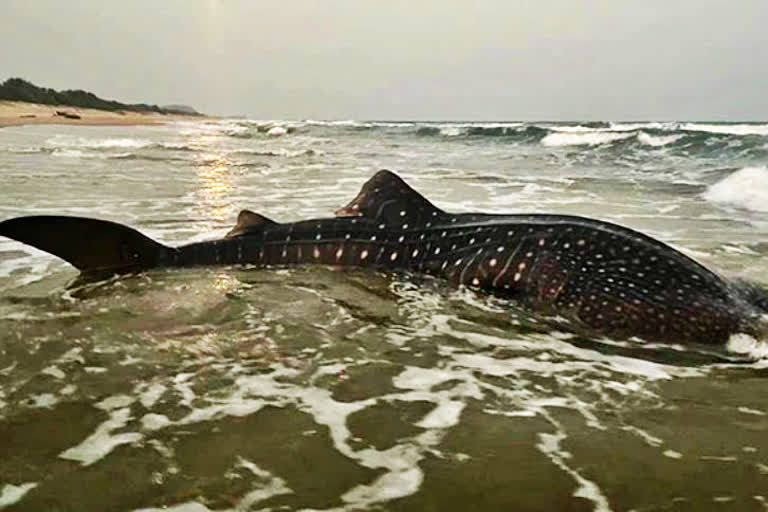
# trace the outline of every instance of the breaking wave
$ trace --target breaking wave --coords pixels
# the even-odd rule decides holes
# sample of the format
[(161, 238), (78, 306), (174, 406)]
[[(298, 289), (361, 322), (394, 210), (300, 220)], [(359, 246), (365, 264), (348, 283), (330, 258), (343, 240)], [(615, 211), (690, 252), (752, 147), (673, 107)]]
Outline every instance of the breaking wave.
[[(252, 120), (242, 119), (211, 123), (180, 131), (186, 135), (212, 135), (244, 139), (258, 139), (264, 141), (276, 130), (289, 136), (293, 134), (331, 136), (344, 132), (379, 131), (388, 135), (417, 136), (449, 141), (462, 138), (493, 138), (512, 143), (537, 143), (547, 147), (587, 146), (591, 147), (612, 146), (619, 142), (642, 148), (684, 149), (687, 153), (698, 152), (709, 154), (721, 150), (744, 152), (762, 155), (768, 154), (768, 124), (749, 123), (641, 122), (591, 122), (569, 123), (519, 122), (428, 122), (339, 120), (335, 121), (306, 120), (302, 121), (268, 120)], [(158, 149), (176, 151), (201, 151), (206, 144), (189, 140), (158, 144), (146, 139), (121, 137), (93, 138), (58, 135), (48, 140), (43, 148), (2, 148), (12, 152), (59, 151), (56, 156), (77, 156), (77, 151), (90, 150), (101, 151)], [(304, 153), (291, 150), (271, 148), (267, 150), (255, 149), (252, 154), (264, 156), (297, 156)]]
[(704, 194), (705, 199), (715, 202), (729, 204), (741, 208), (761, 212), (768, 212), (768, 168), (763, 167), (746, 167), (734, 172), (720, 181), (710, 186)]
[(542, 145), (551, 147), (564, 146), (587, 145), (598, 145), (607, 144), (632, 137), (634, 133), (614, 132), (556, 132), (545, 136), (541, 141)]
[(676, 135), (654, 136), (649, 134), (645, 132), (638, 132), (637, 137), (638, 141), (642, 144), (655, 147), (659, 147), (674, 143), (682, 138), (684, 136), (681, 134)]
[(618, 144), (648, 150), (662, 149), (684, 151), (688, 154), (699, 152), (703, 155), (714, 155), (723, 150), (733, 153), (768, 155), (768, 124), (746, 123), (736, 124), (726, 123), (664, 122), (590, 122), (568, 123), (526, 122), (451, 122), (359, 121), (349, 120), (327, 121), (312, 120), (296, 121), (261, 121), (253, 120), (243, 124), (247, 130), (238, 129), (236, 134), (226, 130), (219, 132), (237, 138), (266, 138), (271, 127), (285, 127), (288, 134), (296, 133), (334, 137), (339, 134), (367, 131), (403, 137), (413, 136), (438, 140), (447, 142), (464, 138), (491, 138), (510, 143), (531, 143), (553, 148), (560, 147), (583, 146), (596, 148)]
[(72, 137), (59, 135), (46, 141), (46, 146), (54, 148), (89, 148), (93, 149), (108, 148), (144, 148), (152, 145), (151, 141), (143, 139), (125, 138), (106, 138), (92, 139), (81, 137)]
[(686, 123), (679, 126), (680, 130), (718, 134), (731, 135), (738, 135), (742, 136), (749, 135), (768, 136), (768, 124), (710, 124)]
[[(588, 151), (640, 152), (663, 151), (672, 155), (717, 158), (757, 159), (760, 164), (768, 157), (768, 123), (628, 122), (486, 122), (362, 121), (346, 120), (330, 121), (308, 120), (301, 121), (229, 119), (205, 123), (172, 125), (178, 138), (164, 141), (150, 140), (151, 134), (136, 136), (92, 137), (62, 134), (49, 138), (41, 146), (27, 147), (19, 145), (0, 147), (0, 152), (17, 153), (41, 153), (69, 159), (82, 158), (139, 159), (162, 160), (166, 158), (185, 159), (176, 152), (205, 153), (216, 138), (232, 141), (226, 154), (242, 154), (263, 157), (293, 158), (325, 154), (314, 149), (318, 144), (333, 144), (339, 137), (354, 136), (362, 132), (397, 138), (417, 137), (438, 144), (465, 140), (480, 141), (484, 139), (495, 143), (538, 146), (552, 149), (580, 147)], [(284, 134), (279, 143), (269, 134)], [(742, 166), (750, 165), (750, 161), (743, 161)]]

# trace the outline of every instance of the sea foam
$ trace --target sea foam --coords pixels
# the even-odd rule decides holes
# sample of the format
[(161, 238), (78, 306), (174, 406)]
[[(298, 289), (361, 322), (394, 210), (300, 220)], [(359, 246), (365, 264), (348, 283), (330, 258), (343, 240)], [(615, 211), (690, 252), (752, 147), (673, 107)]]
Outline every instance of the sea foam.
[(676, 135), (656, 136), (648, 134), (644, 132), (640, 132), (637, 136), (638, 141), (643, 144), (648, 146), (659, 147), (667, 145), (675, 142), (684, 136), (682, 135)]
[(104, 138), (96, 139), (81, 137), (74, 137), (62, 135), (58, 135), (47, 140), (46, 146), (56, 148), (96, 148), (100, 149), (117, 148), (143, 148), (151, 145), (151, 141), (143, 139), (127, 138)]
[(634, 136), (634, 132), (601, 132), (593, 131), (591, 132), (557, 132), (549, 134), (541, 140), (542, 145), (550, 147), (588, 145), (592, 146), (606, 144), (625, 139)]
[(702, 197), (714, 202), (726, 203), (749, 210), (761, 212), (768, 212), (768, 168), (761, 166), (759, 167), (745, 167), (731, 174), (725, 178), (709, 187)]
[(681, 130), (705, 132), (707, 133), (733, 135), (753, 135), (768, 136), (768, 124), (712, 124), (686, 123), (680, 126)]
[(5, 508), (21, 500), (27, 492), (39, 485), (35, 482), (28, 482), (19, 485), (5, 484), (0, 490), (0, 509)]

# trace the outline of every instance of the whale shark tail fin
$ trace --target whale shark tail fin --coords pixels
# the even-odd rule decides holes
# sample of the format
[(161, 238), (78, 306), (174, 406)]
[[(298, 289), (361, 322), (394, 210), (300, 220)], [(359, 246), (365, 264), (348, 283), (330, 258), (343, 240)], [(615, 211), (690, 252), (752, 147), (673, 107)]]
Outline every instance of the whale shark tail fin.
[(50, 253), (68, 262), (85, 274), (99, 274), (128, 273), (144, 269), (167, 264), (174, 249), (167, 247), (124, 225), (108, 221), (88, 218), (60, 216), (30, 216), (10, 219), (0, 223), (0, 235), (10, 238)]
[(446, 214), (410, 186), (397, 175), (387, 170), (381, 170), (368, 180), (355, 198), (349, 204), (335, 211), (336, 217), (365, 216), (387, 224), (408, 224), (413, 225), (428, 222), (433, 218)]

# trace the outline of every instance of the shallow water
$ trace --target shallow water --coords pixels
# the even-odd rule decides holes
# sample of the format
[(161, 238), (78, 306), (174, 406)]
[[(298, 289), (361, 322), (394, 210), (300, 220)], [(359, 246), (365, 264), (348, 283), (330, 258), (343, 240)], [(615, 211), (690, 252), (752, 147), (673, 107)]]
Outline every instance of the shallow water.
[[(159, 270), (68, 289), (78, 272), (50, 255), (0, 238), (0, 510), (296, 510), (768, 510), (768, 346), (765, 341), (737, 337), (728, 348), (670, 347), (581, 338), (554, 331), (501, 301), (423, 277), (360, 270), (217, 268)], [(768, 125), (647, 123), (631, 125), (301, 122), (286, 137), (270, 138), (253, 121), (229, 120), (146, 127), (19, 127), (0, 129), (0, 219), (32, 214), (88, 215), (129, 224), (168, 245), (221, 236), (231, 227), (239, 209), (249, 208), (281, 221), (328, 215), (355, 196), (361, 184), (380, 167), (394, 170), (448, 211), (549, 212), (585, 215), (617, 222), (656, 236), (720, 272), (768, 283), (768, 170)]]

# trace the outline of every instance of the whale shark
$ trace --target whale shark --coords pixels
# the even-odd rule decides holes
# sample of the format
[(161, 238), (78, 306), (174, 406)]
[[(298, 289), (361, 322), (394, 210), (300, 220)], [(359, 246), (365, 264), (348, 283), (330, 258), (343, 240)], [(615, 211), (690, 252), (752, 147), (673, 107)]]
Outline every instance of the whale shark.
[(334, 217), (280, 223), (247, 209), (240, 212), (235, 227), (223, 238), (170, 248), (127, 226), (106, 220), (63, 216), (29, 216), (0, 221), (0, 234), (56, 255), (80, 270), (83, 276), (134, 273), (158, 267), (247, 264), (264, 267), (316, 264), (338, 267), (365, 267), (437, 276), (453, 284), (491, 293), (535, 314), (564, 321), (572, 331), (620, 339), (635, 338), (647, 342), (723, 344), (735, 333), (756, 334), (761, 315), (768, 312), (768, 292), (758, 284), (726, 279), (667, 244), (629, 228), (596, 219), (569, 215), (523, 214), (451, 213), (441, 210), (394, 173), (383, 169), (370, 178), (351, 202), (337, 210)]

